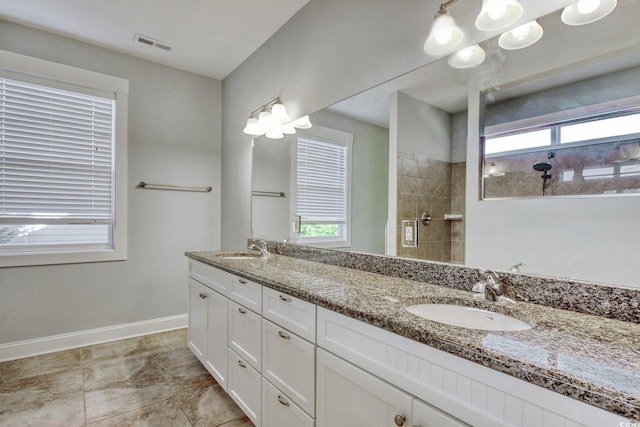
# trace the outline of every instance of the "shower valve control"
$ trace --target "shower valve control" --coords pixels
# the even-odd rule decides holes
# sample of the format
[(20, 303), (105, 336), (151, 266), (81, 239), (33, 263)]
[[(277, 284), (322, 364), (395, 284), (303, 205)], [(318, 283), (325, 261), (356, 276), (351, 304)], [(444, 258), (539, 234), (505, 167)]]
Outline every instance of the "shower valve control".
[(422, 214), (421, 218), (422, 224), (426, 226), (429, 225), (432, 219), (431, 215), (427, 212), (426, 212)]

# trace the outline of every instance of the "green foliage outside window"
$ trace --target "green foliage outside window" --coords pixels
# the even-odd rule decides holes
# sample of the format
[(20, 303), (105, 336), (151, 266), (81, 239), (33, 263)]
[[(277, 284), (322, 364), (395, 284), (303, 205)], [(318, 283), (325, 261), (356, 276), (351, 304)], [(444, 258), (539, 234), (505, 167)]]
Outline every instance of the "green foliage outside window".
[(339, 229), (337, 224), (302, 224), (300, 234), (300, 236), (307, 237), (335, 237), (339, 236)]

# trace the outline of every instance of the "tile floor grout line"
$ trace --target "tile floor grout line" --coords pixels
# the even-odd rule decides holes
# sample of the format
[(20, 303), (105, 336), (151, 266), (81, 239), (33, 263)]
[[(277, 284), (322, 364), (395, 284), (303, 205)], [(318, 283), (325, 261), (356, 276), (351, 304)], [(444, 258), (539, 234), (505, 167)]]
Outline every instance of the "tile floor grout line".
[(84, 347), (80, 347), (80, 370), (82, 387), (83, 397), (84, 420), (84, 426), (86, 427), (87, 425), (87, 418), (86, 397), (86, 393), (84, 377)]
[[(158, 363), (157, 365), (163, 375), (163, 378), (169, 387), (182, 412), (185, 416), (191, 426), (194, 427), (195, 423), (191, 419), (185, 410), (182, 400), (178, 396), (176, 392), (174, 387), (168, 379), (168, 374), (162, 366)], [(167, 376), (164, 375), (166, 372)]]

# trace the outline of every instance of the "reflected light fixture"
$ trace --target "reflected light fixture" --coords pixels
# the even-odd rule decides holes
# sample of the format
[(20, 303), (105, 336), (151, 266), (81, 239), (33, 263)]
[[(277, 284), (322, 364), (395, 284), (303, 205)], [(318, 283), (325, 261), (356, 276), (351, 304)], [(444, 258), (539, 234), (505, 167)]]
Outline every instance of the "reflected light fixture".
[(562, 22), (568, 25), (575, 26), (589, 24), (597, 21), (605, 17), (613, 11), (617, 5), (617, 0), (581, 0), (564, 8), (561, 17)]
[(278, 97), (274, 99), (251, 113), (243, 130), (244, 133), (255, 136), (265, 135), (269, 139), (282, 139), (285, 134), (296, 134), (296, 128), (303, 129), (307, 129), (313, 127), (308, 116), (304, 116), (294, 121), (291, 121), (284, 105)]
[(489, 164), (485, 165), (486, 174), (484, 174), (485, 179), (486, 178), (491, 177), (498, 177), (505, 176), (505, 172), (497, 172), (497, 167), (496, 163), (492, 161)]
[(475, 21), (475, 27), (482, 31), (498, 31), (506, 28), (515, 23), (523, 14), (523, 9), (518, 0), (483, 0), (481, 10)]
[(500, 47), (506, 50), (515, 50), (524, 48), (532, 45), (541, 39), (544, 31), (542, 27), (538, 24), (536, 20), (535, 20), (519, 26), (509, 31), (504, 33), (499, 37), (498, 42)]
[(464, 37), (462, 30), (456, 24), (454, 19), (446, 8), (457, 0), (451, 0), (441, 5), (435, 16), (433, 24), (429, 34), (424, 44), (423, 49), (426, 54), (433, 56), (439, 56), (447, 54), (455, 50), (461, 43)]
[(448, 63), (451, 67), (459, 69), (472, 68), (481, 64), (486, 59), (486, 52), (477, 44), (462, 49), (448, 57)]

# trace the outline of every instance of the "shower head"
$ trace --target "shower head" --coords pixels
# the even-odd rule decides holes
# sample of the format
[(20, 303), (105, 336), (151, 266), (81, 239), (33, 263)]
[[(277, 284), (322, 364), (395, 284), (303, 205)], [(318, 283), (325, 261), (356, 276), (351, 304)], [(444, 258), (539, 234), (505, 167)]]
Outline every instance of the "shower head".
[(533, 169), (537, 171), (544, 172), (548, 171), (553, 168), (552, 167), (551, 163), (547, 162), (538, 162), (533, 165)]

